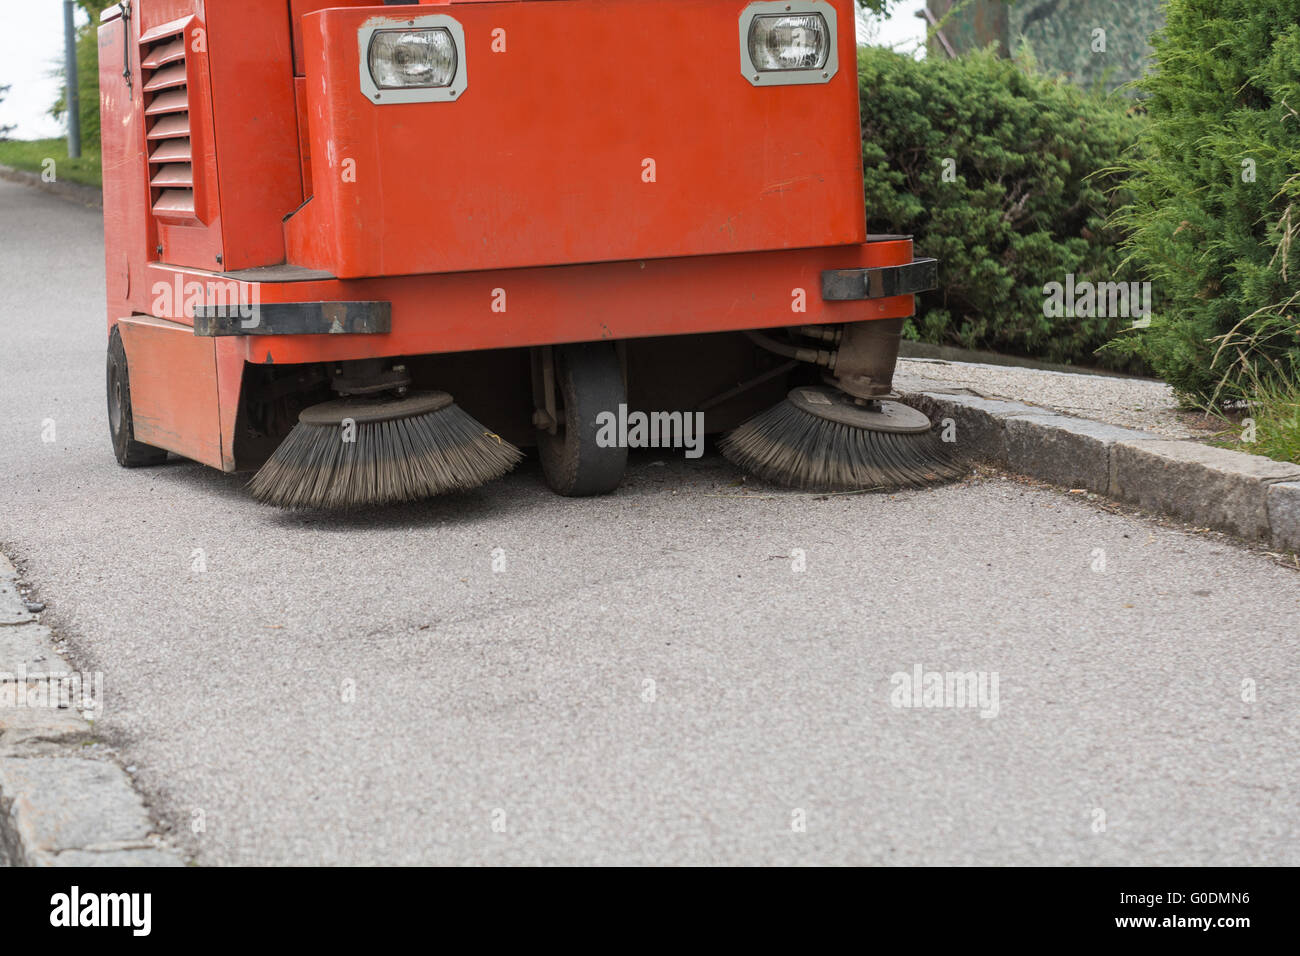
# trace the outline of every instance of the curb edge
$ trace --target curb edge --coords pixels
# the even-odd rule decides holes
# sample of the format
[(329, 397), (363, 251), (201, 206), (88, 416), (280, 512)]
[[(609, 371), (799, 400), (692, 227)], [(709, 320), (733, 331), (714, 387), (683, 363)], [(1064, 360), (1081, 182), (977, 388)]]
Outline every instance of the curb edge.
[[(114, 759), (88, 756), (84, 744), (93, 737), (93, 725), (72, 708), (0, 706), (0, 866), (183, 866), (184, 860), (162, 842), (144, 801), (129, 775)], [(51, 632), (28, 610), (18, 589), (19, 571), (4, 554), (0, 555), (0, 602), (0, 621), (8, 614), (14, 621), (0, 624), (0, 673), (16, 691), (19, 686), (16, 675), (72, 673), (53, 643)]]
[(1263, 542), (1285, 551), (1300, 551), (1300, 467), (1244, 453), (1157, 435), (1062, 414), (1055, 410), (1013, 401), (986, 398), (963, 390), (904, 391), (902, 396), (938, 422), (950, 419), (955, 425), (960, 458), (985, 462), (1052, 484), (1084, 489), (1148, 510), (1181, 519), (1255, 543)]

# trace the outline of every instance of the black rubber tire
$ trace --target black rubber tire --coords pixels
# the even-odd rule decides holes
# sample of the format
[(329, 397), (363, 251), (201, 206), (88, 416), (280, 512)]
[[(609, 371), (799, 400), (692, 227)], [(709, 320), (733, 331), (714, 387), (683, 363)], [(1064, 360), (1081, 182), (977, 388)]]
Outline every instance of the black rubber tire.
[(167, 459), (167, 451), (134, 440), (134, 434), (127, 361), (119, 330), (115, 325), (110, 334), (107, 356), (107, 398), (109, 427), (114, 453), (119, 465), (129, 468), (150, 466), (160, 464)]
[(627, 465), (627, 447), (600, 447), (597, 443), (597, 416), (602, 412), (618, 413), (619, 406), (626, 403), (626, 390), (619, 358), (613, 342), (598, 342), (563, 346), (555, 348), (556, 382), (560, 424), (555, 436), (544, 430), (539, 432), (539, 455), (547, 484), (559, 495), (574, 497), (601, 495), (614, 491), (622, 481)]

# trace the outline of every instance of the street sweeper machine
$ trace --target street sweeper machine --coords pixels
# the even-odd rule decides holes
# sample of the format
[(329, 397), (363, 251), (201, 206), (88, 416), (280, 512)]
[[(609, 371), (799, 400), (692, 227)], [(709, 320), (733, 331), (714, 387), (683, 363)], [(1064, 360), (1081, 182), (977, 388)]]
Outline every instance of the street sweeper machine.
[(333, 508), (407, 500), (474, 487), (503, 475), (534, 448), (547, 484), (564, 496), (608, 493), (620, 484), (632, 439), (608, 423), (638, 415), (664, 426), (702, 419), (730, 461), (764, 479), (806, 489), (899, 488), (949, 479), (958, 473), (926, 416), (898, 402), (891, 388), (903, 320), (914, 311), (914, 293), (936, 287), (936, 262), (914, 257), (909, 237), (868, 234), (863, 194), (853, 0), (453, 0), (383, 4), (342, 0), (129, 0), (106, 10), (99, 28), (108, 332), (108, 410), (114, 454), (126, 468), (161, 463), (169, 452), (230, 472), (255, 470), (251, 494), (282, 507)]

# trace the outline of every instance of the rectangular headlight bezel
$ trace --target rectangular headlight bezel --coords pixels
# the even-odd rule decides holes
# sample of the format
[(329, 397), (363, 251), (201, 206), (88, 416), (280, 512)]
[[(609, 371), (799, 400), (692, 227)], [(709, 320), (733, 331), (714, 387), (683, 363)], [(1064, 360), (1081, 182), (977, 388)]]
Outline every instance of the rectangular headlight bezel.
[[(432, 14), (408, 18), (374, 17), (366, 21), (358, 31), (359, 65), (361, 92), (373, 103), (379, 105), (454, 101), (462, 96), (468, 84), (467, 58), (464, 31), (460, 23), (446, 14)], [(456, 67), (454, 76), (446, 86), (433, 86), (390, 88), (380, 86), (370, 72), (369, 55), (371, 44), (376, 34), (430, 31), (443, 30), (450, 36), (456, 52)]]
[[(824, 0), (804, 0), (800, 2), (781, 0), (750, 3), (741, 14), (739, 25), (739, 39), (742, 74), (751, 85), (759, 87), (770, 86), (821, 84), (829, 83), (838, 73), (838, 37), (836, 9)], [(764, 70), (754, 63), (749, 53), (749, 40), (751, 29), (757, 17), (775, 17), (820, 16), (826, 25), (829, 48), (824, 66), (812, 69)]]

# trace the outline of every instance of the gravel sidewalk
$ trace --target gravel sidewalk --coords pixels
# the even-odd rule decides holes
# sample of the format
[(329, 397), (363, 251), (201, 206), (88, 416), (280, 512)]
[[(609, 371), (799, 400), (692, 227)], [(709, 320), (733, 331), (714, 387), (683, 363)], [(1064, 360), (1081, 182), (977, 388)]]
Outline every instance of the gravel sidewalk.
[(1220, 425), (1198, 413), (1179, 410), (1171, 387), (1155, 380), (977, 364), (956, 363), (927, 359), (901, 359), (895, 377), (896, 387), (904, 391), (923, 391), (941, 389), (965, 389), (981, 397), (1013, 400), (1104, 423), (1146, 431), (1166, 438), (1199, 440), (1208, 438), (1220, 430)]

